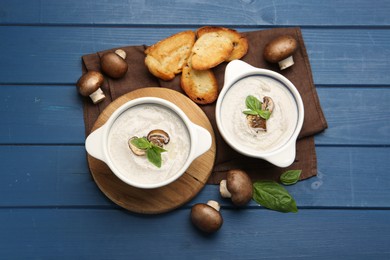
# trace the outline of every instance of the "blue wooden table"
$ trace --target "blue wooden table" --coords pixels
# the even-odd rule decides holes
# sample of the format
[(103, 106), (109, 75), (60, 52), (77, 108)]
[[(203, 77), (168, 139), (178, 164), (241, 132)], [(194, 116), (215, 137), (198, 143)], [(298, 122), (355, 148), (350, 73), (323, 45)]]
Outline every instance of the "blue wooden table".
[[(234, 1), (212, 0), (191, 1), (113, 0), (109, 1), (75, 0), (52, 1), (42, 0), (0, 0), (0, 249), (0, 259), (173, 259), (262, 259), (266, 258), (313, 259), (390, 259), (390, 2), (384, 0), (316, 1), (296, 0), (265, 1), (248, 0)], [(91, 178), (86, 159), (82, 100), (75, 89), (75, 83), (81, 74), (81, 56), (87, 54), (120, 46), (152, 44), (174, 33), (187, 29), (195, 29), (204, 25), (220, 25), (244, 31), (291, 26), (301, 27), (312, 68), (314, 81), (330, 128), (315, 137), (318, 160), (318, 175), (287, 188), (297, 201), (299, 212), (286, 214), (266, 209), (252, 202), (244, 209), (236, 210), (229, 201), (221, 200), (216, 186), (208, 185), (188, 204), (167, 214), (155, 215), (141, 215), (125, 211), (105, 197)], [(194, 229), (189, 220), (191, 205), (211, 199), (220, 200), (225, 224), (220, 231), (211, 236), (206, 236)]]

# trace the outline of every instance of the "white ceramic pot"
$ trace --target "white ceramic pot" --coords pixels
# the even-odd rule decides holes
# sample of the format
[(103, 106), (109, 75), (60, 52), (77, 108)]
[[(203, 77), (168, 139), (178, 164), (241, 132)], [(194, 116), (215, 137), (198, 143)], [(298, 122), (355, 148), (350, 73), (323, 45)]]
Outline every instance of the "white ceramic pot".
[[(92, 132), (87, 138), (85, 143), (88, 154), (95, 158), (105, 162), (115, 175), (124, 182), (132, 186), (145, 189), (162, 187), (171, 183), (183, 175), (192, 162), (199, 156), (208, 151), (211, 146), (212, 140), (210, 133), (205, 129), (191, 122), (184, 112), (176, 105), (164, 99), (152, 97), (143, 97), (129, 101), (118, 108), (109, 118), (104, 125)], [(122, 138), (121, 143), (118, 147), (119, 151), (110, 152), (117, 147), (109, 146), (111, 130), (113, 126), (120, 116), (128, 110), (139, 105), (155, 106), (157, 107), (161, 106), (172, 112), (183, 122), (189, 137), (189, 145), (186, 149), (188, 156), (182, 160), (185, 160), (176, 171), (168, 174), (164, 177), (159, 177), (159, 169), (153, 165), (144, 171), (154, 171), (154, 174), (149, 173), (151, 177), (144, 181), (136, 178), (137, 172), (131, 172), (124, 170), (115, 161), (112, 155), (120, 151), (120, 153), (130, 153), (123, 156), (135, 156), (129, 148), (125, 148), (128, 144), (128, 138)], [(171, 141), (175, 137), (175, 133), (171, 133)], [(157, 119), (163, 122), (164, 119)], [(158, 121), (153, 123), (158, 125)], [(153, 180), (154, 176), (156, 176), (156, 180)], [(125, 132), (129, 126), (126, 126)], [(134, 121), (132, 124), (135, 125)]]
[[(219, 95), (216, 106), (216, 121), (219, 131), (226, 142), (234, 149), (240, 153), (247, 156), (263, 159), (279, 167), (286, 167), (292, 164), (295, 158), (296, 152), (296, 141), (304, 120), (304, 106), (300, 95), (295, 86), (286, 78), (280, 74), (273, 71), (254, 67), (240, 60), (233, 60), (226, 66), (224, 85)], [(227, 126), (232, 123), (227, 123), (233, 116), (222, 115), (223, 111), (226, 114), (222, 109), (227, 108), (225, 99), (229, 100), (229, 104), (235, 104), (230, 100), (240, 99), (241, 104), (245, 105), (245, 98), (239, 94), (232, 95), (232, 90), (237, 88), (237, 82), (249, 78), (259, 80), (263, 79), (270, 85), (269, 88), (273, 87), (273, 83), (283, 91), (290, 94), (286, 95), (289, 99), (289, 104), (292, 104), (290, 108), (294, 113), (294, 118), (290, 124), (289, 134), (284, 133), (285, 135), (282, 142), (269, 149), (260, 151), (243, 144), (242, 139), (237, 138), (237, 134), (232, 130), (228, 130)], [(242, 120), (246, 120), (246, 115), (239, 111), (238, 116)], [(240, 86), (240, 92), (245, 92), (246, 86)], [(271, 131), (284, 132), (275, 129)], [(289, 111), (284, 111), (285, 114), (289, 114)], [(279, 107), (279, 111), (284, 110)], [(273, 114), (279, 113), (274, 111)], [(255, 85), (252, 81), (252, 86)], [(273, 101), (278, 103), (278, 100)], [(224, 111), (230, 110), (230, 108)]]

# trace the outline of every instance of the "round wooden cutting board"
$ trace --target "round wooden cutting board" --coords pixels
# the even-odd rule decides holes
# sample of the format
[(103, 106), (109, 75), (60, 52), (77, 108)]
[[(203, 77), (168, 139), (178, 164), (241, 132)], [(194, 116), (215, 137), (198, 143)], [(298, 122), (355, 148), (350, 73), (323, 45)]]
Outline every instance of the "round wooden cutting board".
[(191, 100), (179, 92), (165, 88), (143, 88), (131, 92), (124, 95), (114, 101), (101, 113), (92, 130), (93, 131), (103, 125), (114, 111), (123, 104), (133, 99), (146, 96), (163, 98), (175, 104), (183, 110), (192, 122), (205, 128), (211, 133), (212, 139), (212, 146), (208, 151), (196, 159), (182, 176), (174, 182), (164, 187), (153, 189), (142, 189), (131, 186), (123, 182), (117, 177), (116, 177), (105, 163), (88, 155), (88, 162), (91, 173), (97, 185), (104, 194), (115, 203), (124, 208), (133, 212), (147, 214), (156, 214), (170, 211), (184, 204), (194, 197), (205, 185), (212, 171), (214, 165), (216, 150), (215, 136), (209, 120), (203, 111)]

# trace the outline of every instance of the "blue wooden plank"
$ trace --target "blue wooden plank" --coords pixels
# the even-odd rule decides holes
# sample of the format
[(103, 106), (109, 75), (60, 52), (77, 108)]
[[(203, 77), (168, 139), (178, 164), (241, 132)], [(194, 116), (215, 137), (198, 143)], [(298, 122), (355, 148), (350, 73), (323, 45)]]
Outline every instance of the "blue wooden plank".
[[(0, 156), (1, 160), (0, 169), (1, 176), (0, 189), (0, 207), (80, 207), (84, 206), (107, 207), (117, 207), (101, 193), (88, 172), (85, 149), (81, 146), (0, 146)], [(390, 164), (390, 148), (384, 147), (375, 148), (371, 147), (317, 147), (318, 165), (318, 176), (300, 182), (287, 188), (296, 200), (299, 208), (321, 208), (325, 207), (340, 208), (390, 208)], [(225, 207), (232, 207), (230, 201), (222, 199), (219, 194), (218, 186), (212, 185), (207, 185), (185, 208), (199, 202), (205, 202), (211, 199), (218, 200)], [(252, 202), (249, 207), (259, 207), (256, 203)]]
[(0, 86), (2, 93), (0, 100), (0, 117), (2, 121), (0, 128), (0, 143), (6, 143), (11, 144), (20, 143), (24, 144), (31, 143), (84, 143), (84, 126), (82, 105), (82, 101), (77, 92), (76, 86)]
[[(262, 25), (297, 25), (313, 26), (317, 25), (338, 26), (355, 26), (364, 25), (385, 26), (390, 24), (390, 19), (388, 15), (390, 8), (389, 2), (381, 0), (371, 1), (358, 0), (354, 1), (339, 1), (335, 0), (316, 2), (301, 0), (292, 2), (288, 0), (268, 1), (233, 1), (215, 0), (211, 2), (206, 0), (199, 1), (166, 1), (162, 4), (151, 1), (128, 1), (124, 0), (106, 1), (82, 1), (72, 0), (59, 2), (34, 0), (28, 1), (2, 0), (1, 9), (0, 24), (71, 24), (100, 25), (168, 25), (174, 24), (189, 25), (202, 25), (210, 23), (221, 25), (245, 26)], [(66, 16), (62, 11), (67, 9)]]
[(189, 209), (176, 211), (170, 214), (148, 217), (130, 214), (120, 210), (78, 209), (0, 209), (0, 250), (4, 259), (23, 259), (27, 258), (50, 259), (174, 259), (268, 259), (388, 259), (390, 255), (388, 247), (390, 240), (390, 210), (303, 210), (296, 214), (286, 214), (264, 210), (253, 209), (249, 210), (222, 210), (224, 224), (218, 232), (210, 236), (203, 235), (192, 226), (189, 220)]
[[(0, 44), (1, 52), (0, 75), (0, 84), (41, 84), (74, 84), (81, 75), (81, 55), (92, 53), (102, 50), (124, 46), (133, 45), (152, 44), (172, 34), (190, 28), (186, 27), (157, 28), (89, 27), (2, 26), (0, 30), (2, 37)], [(315, 85), (388, 85), (390, 81), (390, 75), (387, 70), (390, 65), (390, 59), (385, 54), (389, 52), (390, 30), (386, 29), (355, 29), (303, 28), (303, 34), (312, 68)], [(245, 30), (265, 29), (264, 28), (245, 28)], [(196, 29), (196, 26), (189, 29)]]
[(316, 143), (320, 145), (326, 145), (339, 144), (344, 145), (348, 144), (355, 145), (390, 145), (390, 114), (387, 112), (390, 100), (390, 87), (372, 87), (362, 88), (340, 87), (329, 86), (331, 87), (321, 87), (317, 88), (323, 110), (328, 123), (329, 128), (322, 133), (316, 136)]
[(386, 207), (387, 203), (390, 199), (389, 187), (390, 183), (390, 151), (388, 147), (316, 147), (318, 166), (318, 176), (298, 183), (289, 189), (300, 205), (318, 205), (323, 203), (320, 201), (326, 201), (326, 207)]
[[(0, 100), (0, 175), (0, 256), (9, 259), (42, 258), (46, 259), (101, 258), (109, 259), (192, 258), (263, 259), (267, 258), (322, 259), (390, 259), (390, 225), (388, 220), (390, 212), (390, 151), (390, 119), (388, 113), (390, 72), (389, 74), (390, 1), (342, 1), (334, 0), (318, 2), (280, 0), (276, 1), (190, 1), (186, 3), (175, 1), (160, 2), (139, 0), (86, 1), (2, 0), (0, 4), (0, 89), (2, 93)], [(264, 209), (253, 202), (241, 210), (234, 209), (229, 201), (220, 199), (217, 186), (208, 185), (188, 204), (170, 213), (156, 216), (137, 215), (118, 208), (100, 192), (88, 172), (83, 144), (84, 136), (81, 101), (73, 86), (81, 72), (81, 56), (88, 53), (126, 45), (151, 44), (176, 32), (210, 24), (229, 26), (243, 31), (286, 26), (301, 26), (319, 94), (330, 127), (316, 138), (319, 175), (287, 188), (297, 201), (300, 211), (296, 214), (284, 214)], [(225, 221), (223, 228), (214, 236), (205, 236), (196, 231), (189, 222), (189, 210), (192, 204), (217, 198), (222, 204), (222, 211)]]
[(84, 147), (76, 146), (0, 146), (0, 153), (1, 162), (0, 169), (1, 175), (0, 190), (2, 202), (0, 206), (66, 206), (113, 205), (100, 191), (97, 187), (88, 171), (86, 157), (86, 153)]
[[(85, 140), (82, 103), (75, 86), (12, 86), (6, 85), (0, 87), (2, 94), (0, 98), (0, 117), (3, 121), (0, 125), (0, 144), (83, 144)], [(360, 87), (356, 88), (350, 87), (323, 87), (319, 86), (318, 91), (322, 106), (330, 127), (316, 137), (316, 144), (321, 145), (390, 145), (390, 115), (387, 111), (390, 98), (390, 87)]]

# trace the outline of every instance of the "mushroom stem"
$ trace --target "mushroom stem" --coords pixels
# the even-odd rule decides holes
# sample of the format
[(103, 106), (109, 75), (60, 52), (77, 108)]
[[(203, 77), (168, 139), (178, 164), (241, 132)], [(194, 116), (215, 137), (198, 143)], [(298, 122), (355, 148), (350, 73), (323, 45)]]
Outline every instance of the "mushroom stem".
[(227, 198), (231, 198), (232, 203), (236, 206), (243, 206), (247, 204), (252, 198), (253, 192), (252, 182), (250, 178), (245, 171), (238, 169), (229, 170), (226, 176), (226, 180), (222, 180), (220, 183), (220, 192), (222, 197)]
[(220, 185), (220, 193), (223, 198), (231, 198), (231, 194), (227, 188), (227, 181), (225, 180), (221, 180)]
[(125, 60), (127, 55), (126, 56), (126, 52), (125, 51), (121, 49), (118, 49), (114, 52), (121, 57), (121, 58)]
[(94, 104), (96, 104), (102, 101), (105, 97), (105, 96), (102, 90), (100, 89), (102, 88), (98, 88), (96, 91), (89, 95), (89, 96), (92, 100)]
[(278, 62), (280, 69), (283, 70), (293, 65), (294, 64), (293, 57), (294, 56), (290, 56)]
[(207, 205), (211, 206), (213, 208), (218, 211), (220, 210), (220, 205), (217, 201), (211, 200), (210, 199), (207, 203)]

